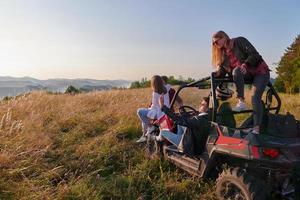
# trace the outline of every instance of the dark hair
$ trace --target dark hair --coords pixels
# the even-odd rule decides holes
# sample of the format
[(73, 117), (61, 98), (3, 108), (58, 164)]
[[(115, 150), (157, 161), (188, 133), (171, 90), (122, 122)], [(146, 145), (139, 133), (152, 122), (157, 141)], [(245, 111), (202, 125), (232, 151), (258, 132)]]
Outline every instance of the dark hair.
[(166, 76), (161, 76), (162, 79), (165, 83), (166, 85), (168, 82), (168, 77)]
[(163, 83), (163, 81), (161, 77), (157, 75), (156, 75), (152, 77), (151, 82), (151, 86), (154, 92), (158, 93), (159, 94), (166, 94), (167, 92), (167, 91)]

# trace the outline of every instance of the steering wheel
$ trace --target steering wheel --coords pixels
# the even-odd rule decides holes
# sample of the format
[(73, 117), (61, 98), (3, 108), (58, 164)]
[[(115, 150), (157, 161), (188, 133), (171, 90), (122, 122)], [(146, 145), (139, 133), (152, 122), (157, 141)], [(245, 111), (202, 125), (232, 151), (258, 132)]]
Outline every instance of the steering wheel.
[(179, 111), (180, 115), (186, 115), (193, 116), (199, 113), (198, 112), (198, 111), (193, 108), (194, 107), (184, 105), (179, 107)]

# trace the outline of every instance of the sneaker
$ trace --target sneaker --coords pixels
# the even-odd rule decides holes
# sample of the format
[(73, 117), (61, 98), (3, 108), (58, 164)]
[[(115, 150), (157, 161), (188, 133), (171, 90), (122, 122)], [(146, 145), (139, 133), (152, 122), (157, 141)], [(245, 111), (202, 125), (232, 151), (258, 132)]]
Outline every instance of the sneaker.
[(250, 132), (250, 133), (255, 135), (259, 135), (259, 132), (257, 130), (253, 128)]
[(137, 143), (141, 143), (146, 141), (148, 139), (143, 135), (135, 142)]
[(155, 131), (156, 127), (154, 126), (152, 126), (148, 128), (146, 133), (145, 136), (147, 136), (153, 132)]
[(249, 128), (245, 130), (244, 131), (248, 134), (260, 135), (259, 134), (259, 132), (254, 128)]
[(163, 138), (160, 133), (159, 135), (155, 137), (156, 141), (163, 141)]
[(247, 108), (245, 103), (240, 101), (241, 102), (237, 102), (239, 103), (231, 110), (238, 112), (242, 111), (247, 109)]

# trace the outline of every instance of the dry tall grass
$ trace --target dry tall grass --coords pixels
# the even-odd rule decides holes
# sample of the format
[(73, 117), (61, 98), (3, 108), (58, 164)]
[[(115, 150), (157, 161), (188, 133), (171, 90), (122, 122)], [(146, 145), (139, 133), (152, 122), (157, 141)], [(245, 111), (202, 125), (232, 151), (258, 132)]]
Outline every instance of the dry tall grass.
[[(167, 162), (156, 160), (149, 161), (144, 155), (144, 145), (138, 145), (134, 142), (140, 135), (141, 130), (139, 121), (136, 115), (137, 108), (147, 106), (152, 95), (149, 89), (140, 89), (136, 90), (120, 90), (97, 92), (74, 95), (56, 95), (43, 92), (36, 92), (8, 101), (0, 101), (0, 199), (138, 199), (213, 199), (213, 184), (202, 181), (198, 178), (190, 176)], [(300, 95), (282, 95), (283, 103), (283, 110), (287, 109), (300, 118)], [(195, 95), (194, 98), (197, 102), (199, 97)]]
[(140, 197), (147, 199), (196, 199), (210, 191), (208, 183), (203, 183), (197, 178), (189, 176), (166, 162), (162, 162), (158, 160), (150, 161), (144, 155), (144, 145), (138, 145), (134, 142), (140, 135), (140, 124), (136, 114), (137, 108), (148, 105), (151, 94), (149, 89), (140, 90), (119, 90), (74, 95), (58, 95), (36, 92), (16, 99), (0, 102), (0, 117), (1, 121), (0, 138), (0, 199), (136, 199)]

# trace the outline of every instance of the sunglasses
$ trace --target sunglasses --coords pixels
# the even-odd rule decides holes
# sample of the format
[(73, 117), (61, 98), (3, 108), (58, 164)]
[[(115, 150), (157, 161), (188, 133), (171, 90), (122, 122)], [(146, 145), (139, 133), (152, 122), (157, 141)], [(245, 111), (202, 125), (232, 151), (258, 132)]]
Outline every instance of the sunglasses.
[(223, 38), (218, 38), (213, 41), (213, 45), (216, 45), (220, 39), (221, 39)]

